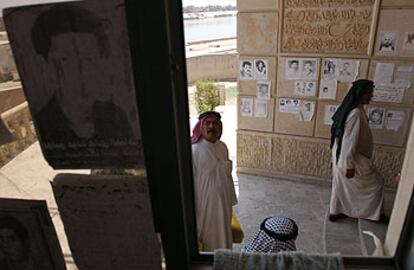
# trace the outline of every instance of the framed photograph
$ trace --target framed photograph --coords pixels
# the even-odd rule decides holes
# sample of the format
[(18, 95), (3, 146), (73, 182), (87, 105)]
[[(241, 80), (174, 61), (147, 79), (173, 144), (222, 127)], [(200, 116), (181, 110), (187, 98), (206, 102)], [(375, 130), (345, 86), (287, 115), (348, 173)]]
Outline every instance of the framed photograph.
[(378, 51), (379, 54), (391, 55), (395, 54), (396, 49), (396, 45), (398, 36), (398, 32), (386, 32), (384, 31), (380, 33)]
[(258, 81), (257, 84), (257, 98), (260, 99), (270, 99), (271, 95), (271, 82), (269, 81)]
[(76, 2), (72, 3), (40, 5), (4, 9), (4, 20), (19, 73), (23, 84), (23, 88), (35, 125), (43, 155), (50, 165), (56, 169), (70, 168), (75, 169), (85, 168), (144, 167), (144, 157), (135, 90), (131, 69), (131, 61), (124, 7), (113, 2), (111, 7), (90, 2)]
[(6, 199), (0, 198), (0, 269), (31, 269), (54, 270), (66, 269), (65, 263), (61, 248), (45, 201), (33, 200)]
[(251, 60), (240, 60), (239, 67), (239, 76), (240, 80), (253, 80), (253, 61)]
[(264, 59), (258, 59), (254, 60), (254, 79), (257, 80), (267, 80), (268, 76), (268, 60)]

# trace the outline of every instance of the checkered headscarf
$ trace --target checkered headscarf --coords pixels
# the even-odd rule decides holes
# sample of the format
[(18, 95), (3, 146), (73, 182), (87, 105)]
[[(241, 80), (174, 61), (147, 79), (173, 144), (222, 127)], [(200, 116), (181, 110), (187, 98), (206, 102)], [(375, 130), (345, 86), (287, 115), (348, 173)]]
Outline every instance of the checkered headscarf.
[(242, 248), (242, 252), (255, 252), (270, 253), (274, 253), (282, 251), (295, 251), (296, 249), (295, 241), (298, 234), (298, 228), (296, 224), (292, 219), (285, 217), (269, 217), (264, 220), (261, 225), (259, 230), (251, 241), (246, 243)]

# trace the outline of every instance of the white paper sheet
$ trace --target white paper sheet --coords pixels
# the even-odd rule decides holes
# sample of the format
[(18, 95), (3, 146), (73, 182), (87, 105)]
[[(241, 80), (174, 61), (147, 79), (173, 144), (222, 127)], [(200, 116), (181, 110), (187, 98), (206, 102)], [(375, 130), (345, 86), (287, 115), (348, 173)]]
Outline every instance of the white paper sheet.
[(295, 58), (288, 58), (286, 59), (285, 72), (285, 79), (288, 80), (296, 80), (301, 78), (301, 62), (299, 59)]
[(268, 100), (255, 99), (254, 114), (255, 117), (260, 117), (267, 118), (268, 112)]
[(240, 110), (241, 116), (246, 117), (252, 117), (253, 115), (253, 97), (244, 97), (240, 98)]
[(299, 105), (300, 101), (297, 99), (283, 98), (279, 98), (279, 112), (285, 113), (289, 113), (298, 114), (300, 111)]
[(405, 113), (404, 111), (392, 110), (388, 110), (386, 119), (387, 119), (386, 129), (389, 130), (398, 131), (403, 124), (405, 117)]
[(376, 85), (379, 84), (389, 84), (391, 83), (394, 70), (394, 64), (390, 63), (377, 63), (375, 72), (374, 81)]
[(311, 121), (314, 115), (315, 109), (315, 103), (314, 101), (310, 101), (300, 100), (300, 114), (299, 112), (300, 119), (301, 121), (305, 121), (307, 122)]
[(271, 95), (271, 81), (258, 81), (257, 84), (257, 98), (260, 99), (270, 99)]
[(333, 105), (327, 104), (329, 105), (325, 105), (324, 120), (324, 124), (327, 125), (332, 125), (333, 121), (332, 122), (332, 118), (336, 111), (339, 106), (340, 105)]
[(374, 91), (372, 101), (379, 102), (401, 103), (402, 103), (406, 88), (404, 85), (394, 84), (396, 83), (392, 84), (380, 84), (376, 85)]
[(321, 79), (319, 93), (319, 98), (322, 99), (330, 99), (334, 100), (336, 99), (337, 85), (337, 80), (333, 79), (328, 79), (324, 78), (326, 79)]
[(295, 81), (294, 84), (294, 95), (305, 96), (315, 96), (316, 94), (316, 81)]
[(345, 59), (340, 59), (342, 60), (337, 60), (337, 80), (343, 82), (351, 82), (355, 80), (359, 72), (359, 69), (360, 61), (357, 61)]
[(385, 113), (385, 108), (375, 107), (370, 107), (368, 111), (368, 118), (369, 124), (371, 128), (382, 129), (384, 125)]
[(395, 80), (405, 80), (410, 81), (413, 79), (414, 71), (414, 67), (412, 66), (397, 66), (395, 74)]
[(304, 80), (316, 80), (317, 78), (317, 72), (318, 68), (317, 63), (317, 59), (313, 58), (308, 58), (304, 59), (300, 59), (301, 63), (301, 79)]

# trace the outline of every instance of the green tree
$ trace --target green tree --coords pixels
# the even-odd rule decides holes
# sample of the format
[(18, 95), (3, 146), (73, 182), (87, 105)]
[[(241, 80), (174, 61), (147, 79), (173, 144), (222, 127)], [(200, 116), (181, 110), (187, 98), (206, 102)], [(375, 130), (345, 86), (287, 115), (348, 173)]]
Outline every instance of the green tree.
[(206, 111), (214, 110), (215, 107), (219, 105), (220, 101), (219, 92), (219, 88), (215, 85), (213, 81), (205, 80), (197, 80), (196, 83), (196, 88), (194, 96), (196, 109), (198, 113), (199, 114), (200, 114)]

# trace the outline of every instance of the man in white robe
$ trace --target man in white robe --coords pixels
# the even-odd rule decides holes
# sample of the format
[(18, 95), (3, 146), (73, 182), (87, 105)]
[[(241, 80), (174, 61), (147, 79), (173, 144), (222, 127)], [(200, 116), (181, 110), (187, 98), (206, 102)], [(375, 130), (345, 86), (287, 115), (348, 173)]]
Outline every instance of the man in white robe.
[(209, 111), (201, 114), (198, 122), (193, 130), (192, 143), (193, 165), (196, 215), (198, 239), (202, 246), (203, 251), (213, 251), (220, 248), (232, 249), (232, 232), (231, 228), (232, 208), (237, 202), (233, 181), (231, 173), (232, 169), (232, 163), (229, 159), (227, 146), (220, 139), (222, 131), (222, 126), (220, 114), (216, 112)]
[(332, 135), (331, 139), (333, 172), (331, 199), (329, 221), (335, 221), (340, 218), (350, 217), (357, 218), (362, 218), (377, 221), (387, 219), (382, 213), (383, 209), (383, 189), (384, 181), (382, 177), (377, 174), (372, 164), (371, 160), (373, 149), (373, 139), (366, 114), (363, 105), (369, 103), (373, 95), (374, 85), (372, 81), (366, 80), (359, 80), (355, 82), (333, 117), (333, 123), (331, 131)]

